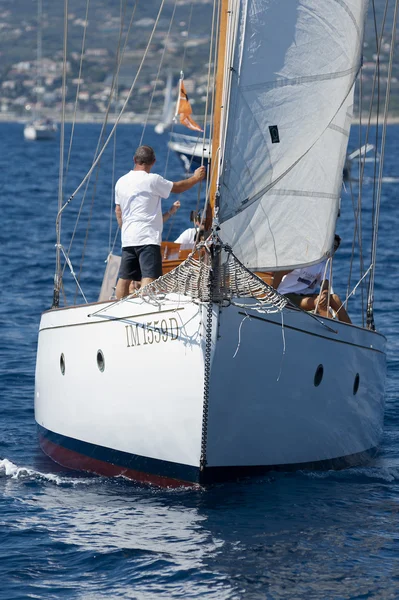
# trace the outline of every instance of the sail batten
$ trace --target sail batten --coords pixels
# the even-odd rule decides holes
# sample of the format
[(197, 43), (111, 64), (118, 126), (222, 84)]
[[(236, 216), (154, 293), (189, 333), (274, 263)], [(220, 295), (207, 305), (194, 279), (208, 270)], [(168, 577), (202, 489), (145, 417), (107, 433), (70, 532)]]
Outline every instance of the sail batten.
[(237, 28), (231, 28), (235, 51), (232, 57), (228, 104), (225, 117), (224, 146), (220, 179), (219, 217), (223, 239), (232, 246), (239, 259), (249, 268), (257, 270), (280, 269), (314, 263), (329, 255), (337, 220), (343, 168), (351, 123), (354, 83), (360, 68), (362, 35), (367, 1), (295, 0), (285, 3), (268, 0), (246, 0), (232, 4), (237, 13)]

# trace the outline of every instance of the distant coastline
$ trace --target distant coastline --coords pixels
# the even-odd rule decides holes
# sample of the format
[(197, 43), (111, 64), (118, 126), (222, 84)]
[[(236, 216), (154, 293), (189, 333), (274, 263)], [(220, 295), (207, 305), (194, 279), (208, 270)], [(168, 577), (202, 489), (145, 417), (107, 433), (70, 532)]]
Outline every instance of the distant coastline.
[[(147, 118), (147, 124), (157, 124), (161, 119), (161, 115), (153, 115), (149, 117), (145, 114), (139, 114), (125, 113), (120, 120), (120, 123), (127, 124), (143, 124)], [(100, 113), (76, 114), (75, 123), (102, 124), (104, 120), (104, 114)], [(24, 124), (30, 122), (34, 116), (23, 116), (11, 113), (0, 113), (0, 122), (14, 122)], [(45, 116), (51, 119), (57, 123), (61, 121), (60, 116), (53, 113), (45, 113)], [(72, 123), (74, 119), (72, 114), (66, 115), (65, 120), (66, 123)], [(115, 115), (108, 115), (108, 123), (113, 124), (116, 119)]]
[[(154, 125), (161, 120), (161, 115), (151, 115), (148, 119), (146, 114), (125, 113), (120, 120), (121, 124), (143, 124), (147, 118), (148, 124)], [(100, 113), (81, 113), (75, 116), (75, 123), (102, 124), (104, 119), (104, 114)], [(23, 116), (12, 113), (0, 113), (0, 122), (15, 122), (23, 124), (32, 120), (27, 116)], [(387, 124), (399, 124), (399, 114), (389, 114), (387, 120)], [(60, 120), (58, 115), (47, 113), (45, 115), (59, 124)], [(65, 123), (73, 123), (73, 114), (65, 116)], [(113, 124), (116, 119), (115, 115), (108, 115), (108, 123)], [(366, 125), (370, 119), (367, 114), (362, 117), (362, 124)], [(376, 115), (373, 115), (370, 120), (371, 125), (375, 125), (377, 121)], [(353, 124), (359, 124), (359, 116), (353, 118)], [(379, 116), (379, 123), (382, 124), (382, 116)]]

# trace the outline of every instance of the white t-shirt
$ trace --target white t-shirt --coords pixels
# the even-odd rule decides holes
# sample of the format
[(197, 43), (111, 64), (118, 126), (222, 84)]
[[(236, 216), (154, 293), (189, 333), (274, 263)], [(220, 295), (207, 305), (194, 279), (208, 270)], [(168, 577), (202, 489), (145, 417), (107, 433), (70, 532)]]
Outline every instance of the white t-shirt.
[(136, 171), (132, 170), (117, 181), (115, 188), (115, 203), (120, 205), (122, 213), (122, 247), (139, 246), (150, 244), (160, 245), (162, 238), (163, 221), (161, 203), (162, 198), (168, 198), (174, 183), (167, 180), (157, 174), (148, 173), (142, 170)]
[(197, 229), (195, 228), (189, 228), (182, 232), (179, 236), (175, 241), (175, 243), (179, 243), (181, 246), (181, 250), (190, 249), (194, 248), (195, 238), (196, 240)]
[(309, 294), (316, 294), (318, 291), (317, 286), (323, 281), (324, 275), (330, 275), (326, 270), (326, 261), (321, 261), (323, 262), (311, 266), (295, 269), (283, 277), (277, 291), (282, 294), (294, 293), (306, 295)]

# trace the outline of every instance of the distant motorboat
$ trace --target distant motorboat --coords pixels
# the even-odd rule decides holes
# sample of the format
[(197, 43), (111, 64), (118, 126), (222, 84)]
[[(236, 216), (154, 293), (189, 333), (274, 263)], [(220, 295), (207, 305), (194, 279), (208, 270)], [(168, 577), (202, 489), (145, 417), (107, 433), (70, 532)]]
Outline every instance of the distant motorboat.
[(175, 133), (170, 133), (170, 140), (168, 143), (168, 147), (175, 152), (183, 164), (186, 171), (192, 170), (203, 164), (206, 166), (210, 163), (211, 157), (211, 145), (207, 140), (204, 144), (202, 134), (197, 136)]
[(365, 144), (351, 153), (346, 156), (343, 172), (343, 180), (348, 182), (351, 177), (351, 173), (353, 162), (356, 158), (363, 162), (370, 162), (376, 159), (378, 162), (379, 158), (377, 157), (366, 157), (366, 154), (374, 149), (374, 146), (371, 144)]
[(52, 120), (48, 119), (37, 119), (33, 121), (26, 124), (24, 128), (24, 138), (27, 140), (50, 140), (55, 138), (57, 131), (57, 126)]

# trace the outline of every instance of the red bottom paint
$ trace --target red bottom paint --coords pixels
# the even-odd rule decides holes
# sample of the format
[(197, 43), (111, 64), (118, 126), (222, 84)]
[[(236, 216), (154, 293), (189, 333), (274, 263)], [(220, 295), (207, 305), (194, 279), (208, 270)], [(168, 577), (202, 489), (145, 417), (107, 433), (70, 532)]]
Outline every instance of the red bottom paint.
[(167, 477), (149, 474), (109, 463), (85, 456), (75, 451), (64, 448), (39, 435), (39, 442), (42, 449), (45, 454), (54, 461), (64, 467), (74, 470), (85, 471), (108, 477), (123, 476), (136, 482), (143, 483), (165, 488), (174, 488), (185, 487), (196, 488), (200, 487), (199, 484), (182, 481)]

